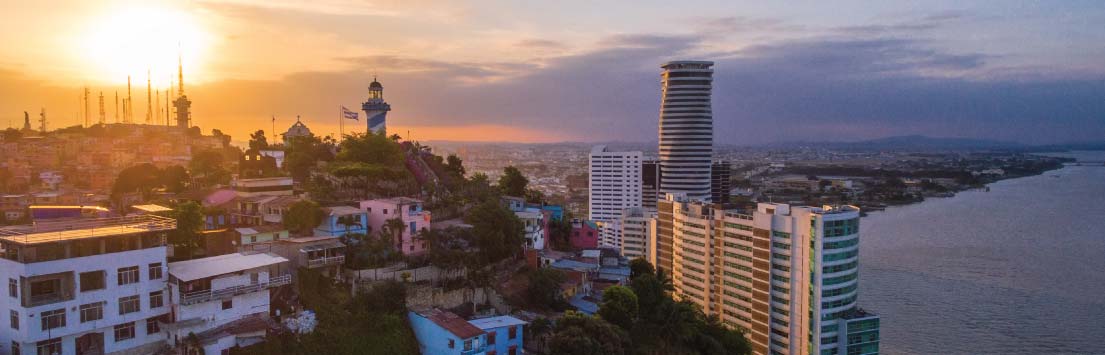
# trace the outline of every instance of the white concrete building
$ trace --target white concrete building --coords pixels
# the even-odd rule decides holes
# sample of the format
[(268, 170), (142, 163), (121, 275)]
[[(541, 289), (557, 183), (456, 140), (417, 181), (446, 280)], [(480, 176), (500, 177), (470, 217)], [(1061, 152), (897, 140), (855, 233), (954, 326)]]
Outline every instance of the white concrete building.
[(632, 208), (624, 210), (619, 222), (621, 241), (619, 247), (622, 256), (628, 259), (641, 258), (649, 259), (649, 250), (653, 248), (650, 244), (650, 225), (655, 214), (655, 210), (643, 208)]
[(632, 151), (618, 152), (609, 150), (607, 146), (599, 145), (592, 149), (589, 158), (589, 193), (588, 219), (600, 222), (607, 222), (612, 221), (620, 217), (623, 210), (627, 208), (641, 207), (642, 201), (642, 180), (641, 175), (642, 163), (642, 153), (638, 151)]
[[(168, 265), (169, 281), (167, 290), (173, 299), (171, 324), (166, 326), (170, 344), (188, 349), (202, 349), (204, 354), (219, 354), (235, 346), (246, 346), (263, 341), (270, 321), (270, 290), (291, 283), (291, 268), (287, 259), (270, 253), (236, 253), (177, 262)], [(195, 338), (191, 340), (189, 334), (195, 334)]]
[(0, 279), (7, 281), (7, 294), (0, 298), (0, 308), (9, 316), (4, 331), (0, 331), (0, 354), (60, 354), (151, 353), (166, 348), (161, 323), (170, 311), (169, 297), (165, 292), (167, 276), (165, 272), (166, 236), (176, 225), (175, 220), (149, 215), (122, 217), (61, 220), (0, 229), (0, 245), (3, 257), (0, 261)]
[(879, 316), (857, 307), (858, 269), (859, 209), (853, 206), (810, 207), (761, 202), (754, 211), (723, 210), (720, 206), (692, 201), (681, 195), (670, 195), (659, 206), (670, 210), (659, 212), (658, 224), (671, 226), (652, 238), (658, 242), (662, 255), (657, 266), (670, 272), (674, 288), (673, 297), (698, 304), (707, 314), (717, 315), (724, 324), (745, 329), (755, 354), (877, 354), (879, 346)]
[(659, 127), (659, 152), (661, 171), (661, 194), (670, 193), (684, 193), (693, 200), (710, 201), (711, 184), (712, 136), (713, 132), (711, 94), (712, 86), (713, 62), (705, 61), (673, 61), (662, 64), (662, 102)]

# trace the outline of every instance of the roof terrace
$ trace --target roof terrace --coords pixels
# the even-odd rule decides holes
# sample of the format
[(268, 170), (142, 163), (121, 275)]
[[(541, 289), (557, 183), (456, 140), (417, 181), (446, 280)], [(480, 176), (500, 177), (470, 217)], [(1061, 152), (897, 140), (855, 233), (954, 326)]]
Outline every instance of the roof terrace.
[(27, 245), (126, 235), (158, 231), (168, 231), (176, 228), (176, 223), (174, 219), (152, 215), (135, 215), (119, 217), (70, 219), (66, 220), (45, 222), (38, 222), (28, 225), (0, 228), (0, 240), (13, 243)]

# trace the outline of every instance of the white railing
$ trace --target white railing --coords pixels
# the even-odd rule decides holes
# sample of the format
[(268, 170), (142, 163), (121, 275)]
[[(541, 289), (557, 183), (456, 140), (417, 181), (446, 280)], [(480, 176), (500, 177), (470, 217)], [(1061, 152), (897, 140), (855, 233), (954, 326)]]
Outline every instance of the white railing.
[(346, 258), (343, 254), (338, 256), (326, 257), (323, 258), (309, 259), (307, 263), (308, 268), (313, 268), (332, 265), (342, 264)]
[(233, 296), (259, 291), (263, 289), (286, 285), (291, 283), (291, 275), (288, 274), (275, 277), (271, 277), (265, 282), (261, 282), (244, 285), (240, 285), (213, 291), (209, 290), (191, 292), (183, 294), (181, 298), (181, 304), (186, 305), (190, 305)]
[(0, 237), (14, 241), (25, 242), (46, 242), (69, 239), (77, 237), (94, 237), (118, 234), (124, 231), (140, 230), (145, 231), (156, 231), (171, 230), (177, 228), (175, 219), (152, 215), (135, 215), (118, 217), (69, 219), (56, 221), (39, 222), (29, 225), (17, 226), (0, 229)]

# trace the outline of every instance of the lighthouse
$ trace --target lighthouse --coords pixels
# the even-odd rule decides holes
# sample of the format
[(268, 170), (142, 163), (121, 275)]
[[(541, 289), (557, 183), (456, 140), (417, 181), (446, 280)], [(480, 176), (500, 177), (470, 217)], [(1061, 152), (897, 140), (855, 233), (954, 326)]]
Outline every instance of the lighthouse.
[(374, 81), (369, 84), (369, 99), (362, 104), (362, 109), (366, 114), (366, 120), (369, 131), (375, 134), (386, 134), (386, 113), (391, 110), (390, 105), (385, 102), (383, 98), (383, 87), (374, 77)]

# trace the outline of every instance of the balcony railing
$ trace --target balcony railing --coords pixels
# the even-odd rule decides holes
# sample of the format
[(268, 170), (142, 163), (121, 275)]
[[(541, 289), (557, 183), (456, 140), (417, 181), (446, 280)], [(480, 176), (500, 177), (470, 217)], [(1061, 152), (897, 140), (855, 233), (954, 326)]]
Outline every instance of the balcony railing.
[(190, 305), (233, 296), (255, 292), (265, 289), (286, 285), (291, 283), (291, 275), (287, 274), (275, 277), (270, 277), (268, 281), (236, 286), (213, 291), (209, 290), (191, 292), (183, 294), (181, 301), (181, 305)]
[(345, 255), (341, 255), (337, 256), (327, 257), (322, 258), (310, 259), (307, 262), (307, 268), (314, 268), (327, 266), (334, 265), (338, 265), (343, 263), (345, 259)]

